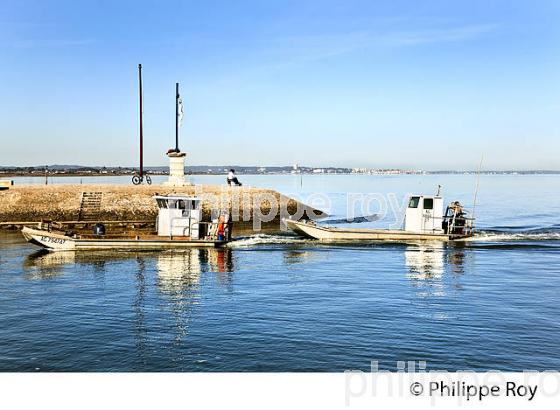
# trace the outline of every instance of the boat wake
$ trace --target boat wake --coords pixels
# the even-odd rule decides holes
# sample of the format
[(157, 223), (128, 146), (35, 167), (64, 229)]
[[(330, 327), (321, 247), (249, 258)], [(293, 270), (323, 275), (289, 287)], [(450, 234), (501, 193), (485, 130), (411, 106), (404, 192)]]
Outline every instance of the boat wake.
[[(534, 229), (514, 231), (510, 229), (506, 230), (496, 229), (487, 229), (478, 231), (474, 237), (465, 239), (460, 241), (473, 243), (480, 242), (500, 242), (504, 243), (519, 242), (532, 242), (555, 241), (560, 241), (560, 228), (553, 227), (545, 229)], [(240, 237), (227, 245), (232, 248), (248, 248), (260, 245), (283, 245), (298, 244), (302, 245), (309, 244), (317, 244), (318, 240), (303, 238), (290, 233), (280, 233), (276, 234), (258, 234), (249, 236)]]
[(491, 229), (479, 230), (475, 237), (468, 239), (471, 241), (487, 241), (498, 242), (521, 241), (553, 241), (560, 240), (560, 228), (554, 226), (549, 228), (541, 228), (521, 230), (509, 229)]
[(294, 235), (288, 234), (278, 234), (274, 235), (262, 234), (256, 234), (258, 235), (237, 238), (236, 240), (229, 243), (227, 247), (234, 248), (242, 248), (251, 247), (256, 245), (277, 244), (303, 244), (312, 242), (311, 240), (299, 237)]

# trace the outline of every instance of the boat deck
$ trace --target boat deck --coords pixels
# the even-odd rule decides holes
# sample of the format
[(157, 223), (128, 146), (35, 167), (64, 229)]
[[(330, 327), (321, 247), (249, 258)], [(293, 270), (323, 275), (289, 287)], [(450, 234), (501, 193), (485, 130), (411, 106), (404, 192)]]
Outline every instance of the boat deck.
[(33, 229), (26, 227), (22, 229), (22, 233), (27, 240), (32, 243), (50, 250), (86, 250), (107, 249), (150, 250), (195, 247), (220, 247), (224, 246), (229, 242), (226, 240), (204, 239), (193, 239), (187, 236), (179, 236), (171, 237), (146, 234), (138, 235), (131, 234), (111, 235), (68, 235), (64, 232)]
[(381, 229), (355, 228), (344, 228), (321, 226), (310, 223), (286, 220), (288, 227), (301, 236), (317, 239), (321, 241), (413, 241), (424, 240), (447, 241), (453, 241), (471, 237), (472, 235), (445, 234), (440, 232), (426, 233), (418, 233), (401, 230)]

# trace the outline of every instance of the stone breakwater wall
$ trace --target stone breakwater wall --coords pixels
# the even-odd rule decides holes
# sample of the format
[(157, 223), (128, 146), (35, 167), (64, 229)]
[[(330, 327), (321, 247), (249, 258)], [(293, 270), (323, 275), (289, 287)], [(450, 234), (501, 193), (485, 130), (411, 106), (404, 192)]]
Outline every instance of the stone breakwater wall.
[[(201, 197), (203, 202), (203, 216), (206, 221), (210, 219), (212, 210), (221, 210), (229, 212), (234, 221), (250, 223), (260, 220), (264, 223), (277, 222), (282, 217), (293, 215), (298, 219), (307, 218), (319, 218), (326, 215), (322, 212), (272, 190), (248, 187), (235, 187), (203, 185), (175, 188), (158, 185), (143, 186), (95, 185), (34, 185), (20, 186), (16, 185), (7, 190), (0, 191), (0, 225), (9, 226), (9, 222), (19, 223), (26, 222), (32, 223), (44, 220), (53, 220), (62, 222), (90, 220), (107, 221), (154, 221), (157, 214), (156, 202), (152, 197), (157, 194), (162, 195), (170, 195), (174, 194)], [(99, 199), (94, 210), (85, 203), (83, 197), (83, 193), (94, 194)]]

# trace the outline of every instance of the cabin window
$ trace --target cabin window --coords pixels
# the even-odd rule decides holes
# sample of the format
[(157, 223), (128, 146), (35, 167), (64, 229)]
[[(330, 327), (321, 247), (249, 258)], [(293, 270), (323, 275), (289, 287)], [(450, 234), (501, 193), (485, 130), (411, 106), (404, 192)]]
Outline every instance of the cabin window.
[(420, 197), (414, 196), (416, 197), (411, 197), (409, 203), (408, 207), (411, 208), (418, 208), (419, 203), (420, 199)]
[(156, 200), (159, 208), (167, 208), (167, 201), (163, 199), (158, 199)]
[(177, 209), (185, 210), (186, 208), (186, 204), (184, 200), (178, 200), (177, 203)]
[(424, 198), (423, 204), (423, 208), (427, 210), (432, 210), (433, 208), (433, 198)]

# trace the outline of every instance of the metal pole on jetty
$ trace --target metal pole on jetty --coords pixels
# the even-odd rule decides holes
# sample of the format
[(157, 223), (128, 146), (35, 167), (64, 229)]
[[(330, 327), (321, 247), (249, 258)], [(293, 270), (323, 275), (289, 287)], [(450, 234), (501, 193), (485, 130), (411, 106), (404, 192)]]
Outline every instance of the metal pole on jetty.
[(142, 181), (143, 175), (143, 111), (142, 80), (142, 68), (141, 64), (138, 65), (139, 79), (139, 115), (140, 149), (140, 164), (139, 175)]
[(179, 83), (176, 83), (176, 106), (175, 127), (175, 137), (176, 141), (175, 150), (176, 152), (180, 152), (179, 147), (179, 118), (180, 120), (179, 105), (180, 98), (179, 89)]
[(133, 175), (132, 179), (133, 185), (138, 185), (142, 183), (145, 179), (146, 183), (150, 185), (152, 181), (151, 180), (150, 176), (144, 173), (143, 164), (143, 103), (142, 80), (142, 65), (138, 64), (139, 90), (139, 122), (140, 144), (140, 156), (139, 173)]

